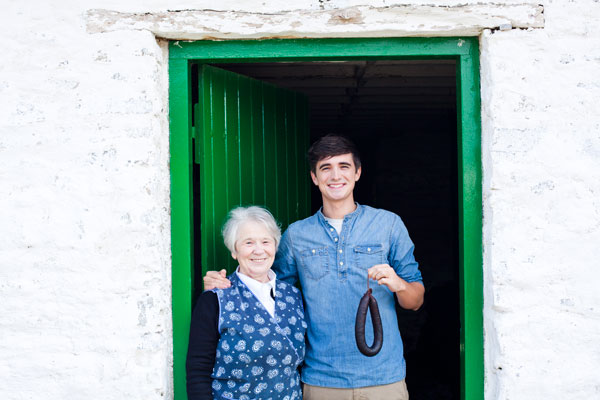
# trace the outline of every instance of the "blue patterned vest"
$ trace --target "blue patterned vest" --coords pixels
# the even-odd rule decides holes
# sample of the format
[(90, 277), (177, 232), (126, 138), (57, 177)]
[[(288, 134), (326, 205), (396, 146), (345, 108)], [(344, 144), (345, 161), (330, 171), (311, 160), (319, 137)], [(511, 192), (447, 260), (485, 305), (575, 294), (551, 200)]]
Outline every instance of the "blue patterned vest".
[(298, 368), (304, 359), (305, 351), (304, 337), (307, 325), (304, 319), (302, 300), (298, 289), (282, 281), (276, 281), (275, 306), (274, 319), (267, 311), (262, 304), (234, 273), (229, 278), (232, 285), (226, 290), (216, 289), (220, 307), (219, 326), (220, 339), (217, 347), (215, 364), (212, 375), (213, 380), (212, 385), (214, 399), (228, 399), (249, 400), (256, 399), (287, 400), (302, 399)]

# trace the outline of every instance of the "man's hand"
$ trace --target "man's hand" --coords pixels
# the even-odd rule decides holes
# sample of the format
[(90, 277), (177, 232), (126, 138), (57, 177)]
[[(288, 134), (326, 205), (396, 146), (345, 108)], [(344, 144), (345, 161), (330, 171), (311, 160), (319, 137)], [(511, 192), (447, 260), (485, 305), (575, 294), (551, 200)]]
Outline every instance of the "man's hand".
[(398, 276), (394, 270), (390, 265), (386, 264), (380, 264), (372, 266), (368, 271), (369, 278), (377, 281), (379, 285), (383, 285), (387, 286), (389, 290), (395, 293), (406, 289), (407, 282)]
[(211, 290), (216, 288), (221, 289), (225, 289), (231, 287), (231, 282), (226, 278), (227, 274), (226, 270), (224, 269), (218, 271), (207, 271), (206, 275), (203, 278), (204, 286), (204, 290)]
[(424, 297), (424, 286), (419, 282), (407, 282), (396, 274), (393, 268), (387, 264), (379, 264), (371, 267), (368, 271), (369, 278), (377, 281), (379, 285), (385, 285), (391, 291), (395, 293), (401, 306), (406, 309), (417, 310), (420, 308), (423, 303)]

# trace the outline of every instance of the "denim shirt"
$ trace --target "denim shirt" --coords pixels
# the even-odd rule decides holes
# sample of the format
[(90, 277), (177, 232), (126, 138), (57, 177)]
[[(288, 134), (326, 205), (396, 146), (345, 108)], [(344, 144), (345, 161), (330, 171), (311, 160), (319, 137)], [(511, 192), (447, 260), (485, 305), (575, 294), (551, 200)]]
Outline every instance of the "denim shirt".
[[(421, 275), (413, 255), (414, 246), (402, 221), (396, 214), (383, 210), (357, 204), (357, 209), (344, 217), (340, 235), (327, 221), (321, 211), (308, 218), (291, 224), (283, 235), (273, 268), (279, 279), (292, 283), (300, 280), (305, 301), (305, 317), (308, 324), (305, 364), (302, 370), (302, 382), (322, 387), (352, 388), (387, 384), (397, 382), (405, 378), (406, 372), (402, 342), (398, 328), (395, 306), (395, 295), (386, 287), (371, 280), (370, 286), (378, 303), (383, 327), (383, 347), (375, 357), (365, 357), (357, 348), (354, 332), (357, 308), (361, 298), (367, 289), (367, 270), (374, 265), (386, 263), (393, 267), (397, 274), (408, 282), (422, 282)], [(374, 342), (370, 313), (366, 323), (366, 344)]]

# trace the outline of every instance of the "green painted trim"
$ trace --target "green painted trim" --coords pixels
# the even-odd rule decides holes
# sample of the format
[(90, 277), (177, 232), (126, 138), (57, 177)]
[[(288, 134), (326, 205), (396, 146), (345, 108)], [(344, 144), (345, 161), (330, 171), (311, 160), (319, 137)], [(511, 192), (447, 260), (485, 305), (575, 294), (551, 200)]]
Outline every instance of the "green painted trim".
[(451, 38), (378, 38), (344, 39), (281, 39), (250, 41), (207, 41), (185, 42), (179, 41), (170, 43), (170, 58), (190, 60), (209, 60), (213, 62), (252, 62), (269, 61), (332, 60), (341, 58), (345, 60), (369, 58), (373, 59), (430, 58), (445, 58), (459, 56), (467, 56), (474, 44), (472, 38), (449, 37)]
[(484, 391), (483, 326), (482, 213), (481, 130), (479, 66), (479, 52), (475, 37), (469, 54), (459, 58), (457, 74), (458, 127), (459, 201), (459, 258), (460, 272), (461, 319), (462, 323), (461, 336), (461, 399), (483, 399)]
[(388, 59), (451, 58), (457, 59), (459, 195), (459, 235), (461, 310), (462, 329), (461, 334), (461, 397), (465, 400), (483, 400), (484, 380), (483, 351), (483, 296), (482, 241), (481, 145), (478, 38), (472, 37), (452, 38), (393, 38), (266, 40), (248, 41), (223, 41), (171, 42), (169, 48), (170, 68), (171, 164), (172, 196), (173, 303), (174, 383), (176, 400), (185, 400), (185, 356), (187, 351), (188, 329), (191, 310), (192, 278), (192, 244), (193, 239), (191, 205), (191, 127), (189, 62), (244, 62)]
[(170, 146), (171, 198), (171, 240), (172, 262), (172, 299), (174, 399), (187, 399), (185, 363), (187, 351), (191, 313), (193, 282), (193, 234), (192, 223), (193, 219), (192, 190), (192, 166), (191, 121), (191, 87), (189, 62), (181, 59), (169, 59)]

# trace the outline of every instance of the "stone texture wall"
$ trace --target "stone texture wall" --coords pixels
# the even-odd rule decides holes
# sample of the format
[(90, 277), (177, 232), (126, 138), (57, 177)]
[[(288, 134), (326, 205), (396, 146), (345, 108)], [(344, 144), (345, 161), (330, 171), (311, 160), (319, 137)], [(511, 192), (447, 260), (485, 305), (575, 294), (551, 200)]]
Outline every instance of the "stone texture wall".
[(166, 46), (147, 31), (125, 31), (99, 35), (85, 33), (84, 5), (77, 2), (3, 2), (0, 29), (2, 33), (0, 76), (0, 328), (0, 390), (5, 399), (159, 399), (172, 397), (171, 358), (169, 168)]
[(600, 234), (600, 80), (600, 3), (590, 1), (556, 2), (545, 3), (545, 29), (486, 32), (481, 37), (481, 67), (484, 179), (484, 239), (486, 358), (487, 399), (590, 399), (600, 397), (600, 383), (596, 369), (600, 361), (600, 292), (595, 288), (599, 278)]
[(0, 386), (5, 399), (123, 398), (144, 399), (172, 398), (171, 354), (169, 178), (167, 45), (157, 37), (185, 39), (218, 37), (443, 36), (469, 34), (481, 37), (481, 62), (484, 187), (484, 232), (486, 399), (590, 399), (600, 396), (597, 368), (600, 363), (600, 296), (595, 287), (599, 279), (600, 207), (600, 31), (600, 2), (590, 0), (526, 2), (412, 1), (399, 5), (383, 0), (220, 1), (69, 1), (4, 2), (0, 22), (0, 183)]

